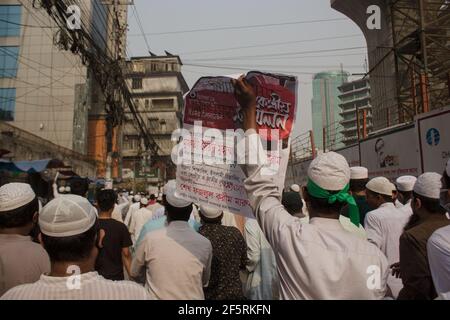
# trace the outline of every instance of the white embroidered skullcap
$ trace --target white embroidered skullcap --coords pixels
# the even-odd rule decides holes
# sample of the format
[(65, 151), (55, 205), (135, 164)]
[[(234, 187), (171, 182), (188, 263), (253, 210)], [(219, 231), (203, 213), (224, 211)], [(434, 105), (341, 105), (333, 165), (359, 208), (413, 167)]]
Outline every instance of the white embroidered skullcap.
[(357, 180), (368, 179), (368, 169), (364, 167), (357, 166), (355, 167), (351, 167), (350, 170), (350, 179), (353, 180)]
[(403, 192), (410, 192), (412, 191), (417, 180), (417, 178), (413, 176), (400, 176), (396, 181), (397, 190)]
[(331, 191), (339, 191), (344, 189), (349, 184), (350, 178), (350, 168), (345, 158), (341, 155), (334, 152), (329, 152), (321, 154), (311, 162), (308, 171), (308, 177), (317, 185), (323, 189)]
[(392, 196), (395, 189), (395, 185), (392, 184), (387, 178), (383, 177), (377, 177), (372, 179), (366, 184), (366, 188), (371, 191), (382, 195)]
[(200, 208), (201, 214), (207, 218), (213, 219), (219, 217), (223, 212), (223, 210), (221, 209), (216, 208), (204, 205), (201, 205)]
[(29, 184), (21, 183), (10, 183), (3, 185), (0, 189), (0, 212), (4, 212), (13, 210), (19, 208), (28, 204), (36, 198), (36, 195)]
[(188, 207), (192, 202), (182, 199), (178, 194), (175, 180), (169, 180), (164, 187), (164, 194), (166, 195), (166, 199), (168, 203), (172, 206), (177, 208), (181, 208)]
[(97, 218), (97, 212), (87, 199), (76, 195), (64, 195), (66, 196), (59, 197), (51, 201), (43, 208), (41, 213), (39, 216), (39, 225), (42, 233), (48, 236), (55, 237), (67, 237), (81, 234), (89, 230), (94, 224)]
[(414, 192), (419, 195), (432, 199), (440, 199), (440, 194), (442, 187), (442, 180), (441, 182), (442, 177), (439, 173), (430, 172), (429, 173), (425, 173), (419, 176), (414, 186)]

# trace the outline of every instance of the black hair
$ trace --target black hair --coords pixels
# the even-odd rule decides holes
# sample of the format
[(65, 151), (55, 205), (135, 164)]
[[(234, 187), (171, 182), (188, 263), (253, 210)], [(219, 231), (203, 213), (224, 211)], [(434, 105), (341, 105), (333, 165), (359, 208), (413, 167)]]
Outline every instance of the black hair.
[(411, 191), (396, 191), (403, 196), (403, 199), (405, 203), (409, 201), (411, 198), (412, 200), (413, 192)]
[(367, 182), (368, 184), (368, 179), (353, 179), (355, 180), (350, 180), (350, 191), (355, 192), (360, 192), (365, 191), (366, 187)]
[(444, 178), (445, 183), (447, 186), (447, 188), (450, 188), (450, 178), (446, 171), (445, 171), (443, 175), (443, 180)]
[(90, 255), (95, 243), (98, 230), (98, 223), (96, 222), (90, 229), (83, 233), (78, 235), (66, 237), (51, 237), (41, 233), (43, 245), (52, 261), (62, 262), (69, 261), (79, 261), (86, 260)]
[(191, 203), (188, 207), (181, 208), (178, 208), (171, 206), (166, 200), (165, 202), (165, 206), (168, 218), (171, 221), (188, 221), (192, 212), (193, 208)]
[(70, 182), (71, 194), (76, 195), (83, 197), (85, 197), (89, 189), (89, 184), (87, 180), (88, 179), (79, 178), (75, 178)]
[[(328, 199), (323, 199), (317, 198), (313, 196), (307, 191), (308, 192), (310, 205), (313, 210), (321, 212), (327, 212), (332, 214), (336, 213), (340, 213), (342, 209), (346, 204), (347, 203), (337, 201), (331, 205), (328, 201)], [(340, 192), (341, 191), (327, 191), (332, 194), (336, 194)]]
[(366, 189), (366, 191), (369, 195), (369, 193), (375, 196), (379, 196), (379, 197), (383, 198), (384, 201), (388, 203), (390, 202), (391, 204), (393, 201), (393, 197), (391, 196), (386, 195), (375, 192), (370, 190), (371, 189)]
[(221, 224), (222, 218), (223, 220), (223, 211), (218, 217), (214, 218), (209, 218), (203, 215), (201, 211), (201, 209), (199, 215), (202, 221), (202, 222), (212, 224)]
[(438, 199), (434, 199), (423, 196), (413, 192), (413, 198), (421, 199), (420, 200), (421, 202), (423, 207), (429, 212), (433, 214), (445, 214), (446, 210), (440, 205), (440, 200)]
[(32, 222), (34, 216), (39, 210), (39, 204), (38, 199), (36, 196), (32, 201), (25, 205), (16, 209), (0, 213), (0, 227), (5, 229), (22, 227)]
[(97, 193), (96, 201), (97, 199), (97, 204), (100, 210), (100, 211), (105, 212), (110, 210), (113, 209), (117, 200), (117, 195), (115, 191), (111, 190), (102, 190)]
[(381, 149), (379, 145), (380, 142), (382, 142), (384, 146), (384, 142), (383, 138), (379, 138), (375, 143), (375, 152), (379, 153), (377, 152), (381, 150)]
[(156, 200), (156, 196), (153, 194), (152, 193), (149, 197), (150, 200), (152, 201)]
[(295, 192), (284, 192), (282, 195), (282, 204), (288, 212), (292, 215), (297, 214), (302, 212), (303, 207), (303, 203), (299, 193)]

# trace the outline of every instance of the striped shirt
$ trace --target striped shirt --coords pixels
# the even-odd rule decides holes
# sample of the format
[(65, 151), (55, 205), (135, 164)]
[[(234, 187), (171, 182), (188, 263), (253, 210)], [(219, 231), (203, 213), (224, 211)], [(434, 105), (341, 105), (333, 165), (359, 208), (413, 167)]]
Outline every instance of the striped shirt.
[(107, 280), (101, 276), (96, 272), (89, 272), (78, 276), (64, 277), (51, 277), (42, 275), (39, 281), (32, 284), (21, 285), (10, 290), (1, 297), (0, 300), (149, 300), (151, 299), (146, 290), (141, 286), (135, 283), (128, 281), (115, 281)]

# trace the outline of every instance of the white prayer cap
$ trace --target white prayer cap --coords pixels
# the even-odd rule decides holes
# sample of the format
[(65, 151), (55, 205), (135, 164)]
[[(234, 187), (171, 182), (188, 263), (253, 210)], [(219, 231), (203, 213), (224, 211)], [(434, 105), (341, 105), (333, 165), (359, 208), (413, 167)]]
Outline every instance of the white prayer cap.
[(134, 196), (133, 199), (135, 202), (139, 202), (141, 200), (141, 196), (137, 194), (137, 195)]
[(447, 176), (449, 176), (450, 178), (450, 159), (449, 159), (446, 166), (446, 172)]
[(13, 210), (24, 206), (28, 204), (36, 198), (36, 195), (29, 184), (21, 183), (10, 183), (3, 185), (0, 189), (0, 212), (4, 212)]
[(350, 176), (351, 180), (357, 180), (368, 179), (368, 169), (364, 167), (357, 166), (355, 167), (351, 167), (350, 170)]
[(419, 176), (414, 186), (414, 192), (419, 195), (429, 198), (434, 199), (440, 199), (440, 194), (442, 187), (442, 180), (441, 182), (442, 176), (437, 173), (425, 173)]
[(416, 184), (417, 178), (413, 176), (400, 176), (396, 181), (397, 190), (403, 192), (409, 192), (413, 191), (414, 186), (415, 182)]
[(181, 208), (188, 207), (192, 203), (179, 197), (178, 192), (177, 194), (176, 181), (174, 180), (169, 180), (164, 187), (164, 193), (166, 196), (166, 201), (172, 206), (177, 208)]
[(349, 184), (350, 176), (350, 168), (345, 158), (341, 155), (334, 152), (329, 152), (321, 154), (311, 162), (308, 171), (308, 177), (316, 184), (323, 189), (331, 191), (339, 191), (344, 189)]
[(70, 193), (71, 192), (71, 188), (72, 187), (69, 186), (65, 187), (65, 191), (66, 193)]
[(65, 188), (66, 187), (62, 186), (61, 187), (60, 186), (58, 190), (59, 192), (60, 193), (64, 193), (65, 192)]
[(395, 185), (392, 184), (387, 178), (383, 177), (377, 177), (372, 179), (366, 184), (366, 188), (371, 191), (382, 195), (392, 196), (395, 189)]
[(67, 237), (81, 234), (89, 230), (94, 224), (97, 218), (97, 212), (87, 199), (76, 195), (68, 195), (61, 197), (59, 197), (51, 201), (43, 208), (41, 213), (39, 216), (39, 225), (42, 233), (48, 236), (55, 237)]
[(128, 196), (127, 200), (128, 198), (128, 201), (132, 202), (131, 201), (133, 200), (133, 196), (129, 195), (131, 196)]
[(141, 198), (140, 203), (145, 206), (148, 205), (149, 202), (147, 198), (143, 197), (145, 198)]
[(216, 208), (208, 206), (202, 205), (200, 207), (201, 214), (207, 218), (213, 219), (219, 217), (223, 212), (223, 210), (221, 209)]
[(293, 184), (294, 185), (291, 185), (290, 189), (292, 190), (290, 191), (296, 192), (300, 192), (300, 186), (297, 184)]

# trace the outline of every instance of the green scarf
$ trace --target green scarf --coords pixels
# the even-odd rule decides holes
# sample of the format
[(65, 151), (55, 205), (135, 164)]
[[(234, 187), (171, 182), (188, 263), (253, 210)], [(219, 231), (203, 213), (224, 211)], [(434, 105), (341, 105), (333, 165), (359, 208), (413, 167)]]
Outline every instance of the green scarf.
[(323, 199), (327, 199), (329, 204), (333, 204), (337, 201), (342, 202), (346, 202), (349, 207), (349, 216), (352, 223), (358, 227), (360, 224), (359, 209), (354, 198), (348, 193), (350, 186), (349, 184), (342, 190), (338, 193), (332, 194), (326, 190), (325, 190), (316, 184), (310, 179), (308, 179), (307, 189), (310, 195), (316, 198)]

